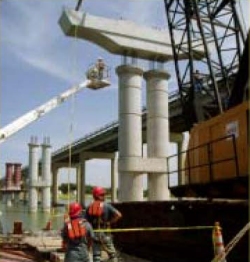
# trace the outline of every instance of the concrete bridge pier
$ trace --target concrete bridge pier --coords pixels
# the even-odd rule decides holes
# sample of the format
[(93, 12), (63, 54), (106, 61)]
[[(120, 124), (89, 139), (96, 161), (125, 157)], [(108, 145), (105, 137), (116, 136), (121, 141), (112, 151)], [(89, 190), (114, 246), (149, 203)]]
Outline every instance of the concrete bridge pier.
[(30, 186), (29, 193), (29, 211), (31, 212), (35, 212), (37, 211), (38, 201), (38, 192), (37, 188), (38, 176), (38, 152), (39, 146), (37, 142), (37, 138), (32, 136), (31, 141), (29, 144), (29, 182)]
[(77, 172), (76, 170), (77, 179), (76, 177), (77, 183), (77, 201), (83, 205), (84, 207), (86, 204), (86, 199), (85, 195), (86, 191), (85, 185), (86, 186), (85, 180), (86, 181), (86, 159), (82, 153), (80, 156), (80, 162), (78, 166), (77, 167)]
[(45, 137), (44, 140), (43, 144), (41, 145), (42, 149), (42, 208), (43, 212), (50, 212), (51, 206), (51, 146), (48, 137)]
[[(147, 120), (147, 154), (148, 158), (158, 158), (167, 159), (168, 154), (169, 140), (169, 124), (168, 101), (168, 80), (170, 76), (166, 71), (157, 69), (153, 69), (148, 71), (144, 73), (144, 77), (146, 81), (147, 87), (147, 107), (148, 111)], [(167, 182), (168, 181), (166, 173), (148, 173), (148, 200), (152, 201), (159, 200), (165, 200), (169, 199), (170, 195)]]
[(118, 137), (119, 159), (128, 158), (128, 164), (124, 167), (123, 171), (120, 170), (118, 165), (119, 175), (119, 201), (143, 201), (143, 178), (142, 174), (129, 171), (129, 162), (130, 158), (142, 158), (142, 124), (141, 101), (141, 87), (143, 70), (137, 66), (129, 65), (122, 65), (116, 68), (116, 72), (119, 78), (119, 130)]
[[(80, 153), (80, 161), (76, 168), (77, 168), (76, 172), (77, 190), (77, 201), (83, 205), (84, 207), (86, 204), (86, 188), (85, 190), (86, 182), (86, 161), (92, 159), (110, 159), (111, 161), (111, 201), (116, 201), (117, 197), (116, 198), (117, 185), (116, 187), (117, 181), (117, 158), (115, 153), (94, 152), (87, 151), (85, 152)], [(102, 186), (101, 184), (98, 186)]]
[(56, 205), (58, 202), (58, 176), (59, 168), (61, 168), (56, 165), (53, 165), (52, 168), (52, 205)]

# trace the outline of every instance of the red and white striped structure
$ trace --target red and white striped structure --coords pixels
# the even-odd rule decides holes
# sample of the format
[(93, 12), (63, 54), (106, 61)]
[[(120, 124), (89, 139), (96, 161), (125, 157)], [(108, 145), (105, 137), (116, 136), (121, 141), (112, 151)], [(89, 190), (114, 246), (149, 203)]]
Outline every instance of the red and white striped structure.
[(20, 189), (21, 181), (21, 165), (23, 164), (17, 163), (6, 163), (6, 175), (5, 177), (6, 185), (5, 189), (8, 190), (18, 190)]
[(222, 257), (225, 257), (225, 249), (222, 235), (221, 228), (219, 222), (215, 222), (215, 225), (213, 231), (213, 239), (214, 253), (216, 258), (215, 261), (226, 262), (226, 259)]

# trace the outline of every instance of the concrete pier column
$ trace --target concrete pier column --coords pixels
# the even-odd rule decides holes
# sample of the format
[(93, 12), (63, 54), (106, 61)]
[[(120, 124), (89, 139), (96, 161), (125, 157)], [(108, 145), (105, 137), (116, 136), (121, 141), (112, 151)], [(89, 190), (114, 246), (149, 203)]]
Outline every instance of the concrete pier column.
[(76, 187), (76, 191), (77, 195), (76, 196), (76, 200), (84, 206), (86, 202), (85, 201), (85, 185), (83, 185), (85, 180), (85, 161), (79, 164), (76, 169), (76, 182), (77, 180)]
[(78, 181), (77, 185), (78, 199), (79, 203), (81, 203), (84, 207), (86, 204), (86, 196), (85, 198), (86, 192), (86, 182), (85, 184), (86, 176), (86, 160), (81, 154), (80, 157), (80, 163), (77, 169), (77, 177)]
[[(147, 154), (148, 158), (152, 157), (157, 158), (161, 158), (166, 159), (168, 155), (169, 139), (169, 123), (168, 100), (168, 85), (167, 81), (170, 76), (166, 71), (162, 70), (150, 70), (144, 73), (144, 77), (147, 83), (147, 107), (148, 111), (147, 118)], [(149, 199), (150, 201), (159, 200), (165, 200), (169, 199), (170, 193), (169, 195), (168, 185), (167, 174), (161, 173), (148, 173), (148, 183)]]
[(29, 144), (29, 211), (31, 212), (35, 212), (37, 211), (38, 199), (38, 191), (37, 187), (38, 179), (38, 152), (39, 146), (37, 142), (37, 138), (32, 136), (31, 141)]
[(43, 144), (41, 145), (42, 149), (42, 195), (42, 208), (43, 212), (50, 212), (51, 206), (51, 147), (50, 142), (48, 137), (45, 137), (44, 140)]
[(115, 153), (115, 157), (111, 159), (111, 200), (112, 202), (116, 202), (117, 200), (117, 187), (118, 171), (118, 159)]
[(52, 166), (52, 205), (56, 205), (58, 202), (58, 175), (59, 167), (56, 166)]
[[(142, 157), (142, 125), (141, 102), (141, 87), (143, 70), (139, 67), (128, 65), (124, 65), (117, 67), (116, 72), (119, 78), (119, 130), (118, 137), (119, 159), (126, 158), (128, 159), (128, 167), (129, 165), (129, 158)], [(143, 201), (143, 178), (141, 174), (130, 172), (132, 171), (126, 171), (126, 165), (121, 172), (118, 165), (119, 175), (119, 201)]]

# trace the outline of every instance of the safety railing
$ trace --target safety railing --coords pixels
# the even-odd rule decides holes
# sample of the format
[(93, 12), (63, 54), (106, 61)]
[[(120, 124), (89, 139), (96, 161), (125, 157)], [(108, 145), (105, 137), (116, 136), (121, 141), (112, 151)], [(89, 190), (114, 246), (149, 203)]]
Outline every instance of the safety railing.
[[(239, 175), (239, 166), (237, 154), (236, 141), (235, 135), (231, 134), (217, 139), (211, 140), (210, 142), (199, 145), (200, 146), (193, 147), (168, 157), (167, 161), (169, 169), (171, 165), (170, 161), (174, 158), (176, 163), (184, 154), (186, 158), (184, 168), (179, 166), (175, 169), (168, 172), (168, 184), (170, 188), (172, 187), (170, 183), (171, 175), (175, 174), (178, 178), (178, 182), (179, 186), (183, 172), (188, 179), (185, 181), (185, 185), (189, 185), (193, 183), (192, 180), (192, 175), (198, 168), (202, 168), (207, 167), (208, 169), (209, 177), (210, 181), (208, 182), (213, 182), (215, 177), (214, 171), (213, 167), (220, 164), (224, 162), (233, 162), (235, 170), (235, 176), (238, 177)], [(217, 144), (224, 140), (229, 142), (231, 141), (232, 148), (232, 152), (231, 156), (226, 156), (217, 160), (214, 159), (213, 152), (213, 145)], [(195, 155), (195, 150), (199, 154), (200, 149), (205, 149), (207, 161), (203, 161), (205, 162), (200, 164), (192, 164), (191, 154)], [(205, 158), (203, 155), (203, 159)], [(199, 161), (199, 156), (198, 159)]]

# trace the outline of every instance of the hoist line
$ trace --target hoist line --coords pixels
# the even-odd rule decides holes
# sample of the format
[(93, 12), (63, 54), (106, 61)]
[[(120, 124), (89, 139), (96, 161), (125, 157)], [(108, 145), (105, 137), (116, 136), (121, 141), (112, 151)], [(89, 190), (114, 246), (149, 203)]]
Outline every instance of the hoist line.
[[(70, 188), (70, 184), (71, 180), (70, 178), (72, 170), (72, 145), (74, 137), (74, 126), (75, 106), (75, 95), (73, 94), (71, 98), (70, 118), (69, 123), (70, 123), (69, 130), (69, 144), (68, 148), (69, 152), (68, 173), (67, 179), (68, 183), (67, 188), (68, 195), (67, 202), (68, 209), (69, 211), (70, 198), (71, 194), (69, 193), (71, 192)], [(72, 46), (73, 46), (72, 50), (73, 48), (72, 54), (73, 52), (73, 64), (72, 68), (73, 68), (72, 72), (73, 78), (74, 78), (77, 68), (77, 53), (75, 50), (77, 49), (75, 48), (77, 41), (78, 25), (75, 26), (74, 35), (74, 40)]]

